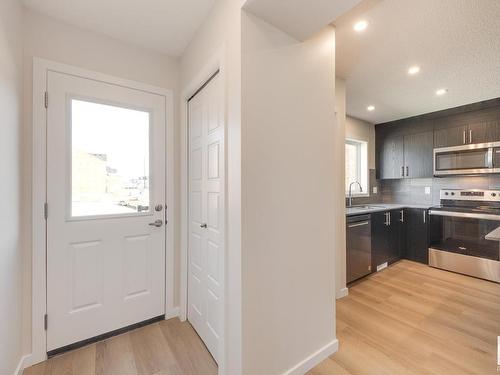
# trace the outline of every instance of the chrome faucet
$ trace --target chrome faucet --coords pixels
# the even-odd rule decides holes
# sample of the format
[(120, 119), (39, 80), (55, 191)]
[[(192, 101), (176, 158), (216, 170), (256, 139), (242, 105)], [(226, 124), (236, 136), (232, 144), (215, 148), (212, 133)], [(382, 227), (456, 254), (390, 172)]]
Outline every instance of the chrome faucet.
[(359, 188), (360, 188), (360, 192), (363, 192), (361, 184), (357, 181), (353, 181), (355, 182), (351, 182), (349, 186), (348, 199), (348, 207), (352, 207), (352, 185), (354, 184), (358, 184)]

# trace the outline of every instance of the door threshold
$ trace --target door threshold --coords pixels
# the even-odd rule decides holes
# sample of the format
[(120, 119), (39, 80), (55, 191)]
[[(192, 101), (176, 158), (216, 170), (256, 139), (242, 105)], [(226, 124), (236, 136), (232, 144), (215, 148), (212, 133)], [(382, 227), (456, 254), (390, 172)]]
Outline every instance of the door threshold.
[(51, 358), (58, 355), (95, 343), (133, 330), (139, 328), (161, 321), (165, 319), (165, 315), (161, 315), (141, 322), (130, 325), (96, 336), (65, 346), (47, 352), (47, 357)]

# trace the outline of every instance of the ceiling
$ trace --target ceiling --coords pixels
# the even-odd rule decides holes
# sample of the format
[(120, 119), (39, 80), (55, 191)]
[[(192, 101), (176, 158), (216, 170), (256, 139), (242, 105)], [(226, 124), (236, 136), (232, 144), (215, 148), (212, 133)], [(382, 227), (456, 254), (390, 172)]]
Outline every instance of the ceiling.
[(132, 43), (176, 57), (180, 56), (217, 0), (70, 0), (22, 0), (25, 6), (30, 9), (82, 28), (107, 35), (116, 39)]
[[(336, 21), (336, 74), (346, 80), (346, 96), (347, 114), (374, 123), (380, 123), (493, 98), (500, 97), (500, 0), (366, 0)], [(358, 33), (353, 30), (353, 24), (359, 20), (369, 21), (365, 31)], [(408, 73), (409, 66), (420, 65), (421, 71), (412, 77)], [(437, 96), (435, 91), (441, 87), (449, 90), (445, 95)], [(376, 107), (372, 112), (366, 111), (369, 104)]]
[(243, 8), (278, 28), (286, 32), (298, 40), (305, 40), (313, 35), (337, 18), (363, 0), (343, 0), (339, 1), (325, 0), (246, 0)]

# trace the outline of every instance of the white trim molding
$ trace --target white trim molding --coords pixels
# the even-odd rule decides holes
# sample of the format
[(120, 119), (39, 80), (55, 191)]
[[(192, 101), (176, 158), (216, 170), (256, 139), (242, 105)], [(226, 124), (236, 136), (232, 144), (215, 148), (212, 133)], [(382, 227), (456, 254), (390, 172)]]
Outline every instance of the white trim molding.
[(174, 318), (178, 318), (179, 316), (179, 311), (180, 311), (179, 307), (174, 307), (170, 309), (167, 309), (165, 315), (165, 320), (173, 319)]
[(22, 375), (25, 368), (29, 367), (29, 363), (31, 355), (28, 354), (21, 357), (15, 370), (14, 371), (13, 375)]
[(159, 95), (165, 96), (166, 146), (166, 204), (168, 208), (167, 215), (168, 224), (166, 230), (166, 254), (165, 307), (166, 315), (172, 317), (178, 315), (174, 301), (175, 271), (174, 258), (174, 214), (175, 210), (174, 171), (175, 166), (174, 155), (174, 99), (172, 90), (117, 77), (35, 57), (33, 61), (33, 116), (32, 120), (33, 132), (33, 164), (32, 221), (33, 227), (32, 262), (32, 354), (26, 357), (25, 365), (31, 365), (47, 360), (46, 333), (44, 326), (44, 316), (47, 310), (46, 301), (47, 290), (46, 283), (46, 222), (44, 216), (44, 205), (46, 201), (47, 187), (46, 172), (47, 168), (46, 153), (47, 141), (46, 137), (47, 125), (47, 114), (45, 106), (45, 94), (47, 87), (47, 76), (49, 71), (53, 71), (112, 84)]
[(312, 354), (303, 360), (293, 367), (286, 371), (283, 375), (302, 375), (306, 373), (333, 354), (338, 351), (339, 344), (337, 339), (335, 339)]
[(341, 289), (336, 293), (336, 299), (340, 299), (345, 297), (348, 296), (348, 289), (349, 288), (345, 287)]

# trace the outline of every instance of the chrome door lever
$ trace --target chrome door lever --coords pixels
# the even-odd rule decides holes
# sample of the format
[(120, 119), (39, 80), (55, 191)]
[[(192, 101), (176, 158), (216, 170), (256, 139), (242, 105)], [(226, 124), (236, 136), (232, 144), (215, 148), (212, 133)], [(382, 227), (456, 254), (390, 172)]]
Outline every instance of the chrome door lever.
[(163, 221), (159, 219), (158, 220), (154, 220), (156, 221), (152, 223), (149, 223), (149, 226), (161, 227), (163, 225)]

